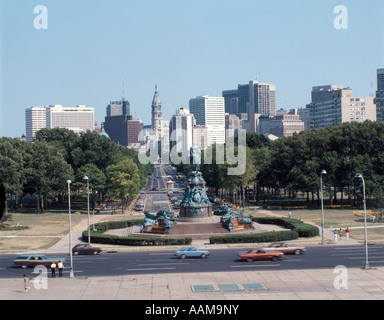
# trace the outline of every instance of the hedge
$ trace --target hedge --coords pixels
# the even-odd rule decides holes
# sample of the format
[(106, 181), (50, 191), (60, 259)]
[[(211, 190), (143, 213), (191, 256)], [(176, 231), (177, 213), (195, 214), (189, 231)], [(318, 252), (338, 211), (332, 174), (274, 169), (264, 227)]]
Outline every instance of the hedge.
[(224, 236), (210, 236), (210, 244), (227, 243), (241, 243), (264, 242), (273, 242), (293, 240), (298, 239), (298, 237), (313, 237), (319, 235), (319, 229), (315, 226), (304, 223), (301, 220), (289, 218), (269, 217), (262, 217), (260, 218), (254, 217), (253, 220), (254, 221), (261, 224), (272, 224), (279, 225), (288, 229), (291, 229), (291, 231), (275, 231), (262, 233), (248, 234), (236, 234)]
[(297, 232), (300, 238), (301, 237), (310, 237), (319, 236), (319, 228), (315, 226), (308, 224), (305, 223), (300, 220), (291, 218), (275, 217), (264, 217), (258, 218), (256, 217), (252, 219), (254, 221), (261, 224), (273, 224), (278, 225)]
[[(108, 235), (102, 234), (111, 229), (118, 229), (130, 227), (130, 226), (142, 224), (144, 220), (139, 218), (139, 220), (117, 221), (111, 221), (94, 224), (97, 231), (91, 231), (91, 243), (108, 244), (116, 245), (137, 246), (145, 246), (168, 245), (187, 245), (191, 244), (192, 240), (191, 238), (169, 238), (147, 237), (121, 237), (114, 235)], [(82, 234), (82, 240), (86, 242), (88, 241), (88, 230), (84, 230)]]
[(292, 240), (298, 239), (298, 233), (295, 231), (274, 231), (270, 232), (250, 234), (236, 234), (224, 236), (210, 236), (210, 244), (233, 243), (243, 243), (266, 242), (274, 242)]

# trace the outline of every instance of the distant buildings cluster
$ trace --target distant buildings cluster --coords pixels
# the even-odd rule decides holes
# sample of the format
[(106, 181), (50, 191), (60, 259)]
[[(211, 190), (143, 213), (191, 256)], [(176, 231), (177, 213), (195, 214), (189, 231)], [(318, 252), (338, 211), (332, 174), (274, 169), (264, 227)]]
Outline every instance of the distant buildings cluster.
[[(345, 122), (384, 121), (384, 68), (377, 70), (377, 89), (375, 97), (364, 96), (360, 97), (353, 96), (352, 89), (345, 86), (335, 85), (313, 86), (311, 94), (311, 101), (304, 107), (289, 110), (277, 109), (276, 102), (276, 86), (268, 83), (262, 83), (254, 79), (246, 84), (240, 84), (236, 89), (224, 90), (221, 97), (213, 97), (206, 95), (193, 97), (189, 101), (189, 108), (178, 108), (169, 121), (163, 120), (162, 105), (158, 90), (156, 85), (151, 107), (151, 124), (144, 125), (141, 120), (132, 118), (130, 102), (124, 98), (120, 101), (111, 101), (106, 108), (106, 117), (99, 130), (100, 134), (105, 135), (120, 145), (137, 149), (146, 142), (144, 138), (149, 136), (158, 143), (158, 149), (169, 153), (173, 148), (177, 152), (188, 150), (195, 143), (203, 150), (214, 143), (221, 144), (225, 143), (226, 137), (236, 135), (239, 130), (261, 133), (274, 137), (290, 136), (301, 131), (338, 125)], [(59, 105), (43, 106), (36, 106), (26, 109), (26, 140), (31, 142), (36, 132), (42, 128), (67, 128), (78, 133), (97, 129), (94, 118), (94, 108), (86, 107), (82, 105), (74, 107), (63, 107)], [(148, 132), (144, 136), (139, 133)]]

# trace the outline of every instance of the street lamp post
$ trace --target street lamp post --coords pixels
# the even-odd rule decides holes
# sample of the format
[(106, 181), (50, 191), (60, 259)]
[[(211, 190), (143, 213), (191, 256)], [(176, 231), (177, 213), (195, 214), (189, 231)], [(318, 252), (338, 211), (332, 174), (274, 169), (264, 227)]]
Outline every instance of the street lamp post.
[(321, 204), (321, 219), (322, 237), (322, 245), (326, 244), (325, 243), (324, 234), (324, 217), (323, 200), (323, 192), (322, 179), (322, 175), (328, 173), (324, 170), (322, 170), (320, 174), (320, 186)]
[(89, 245), (91, 241), (90, 240), (90, 212), (89, 195), (89, 180), (88, 176), (84, 176), (84, 178), (83, 179), (87, 181), (87, 206), (88, 212), (87, 210), (88, 218), (88, 243)]
[(71, 214), (71, 200), (70, 185), (72, 181), (71, 180), (67, 180), (68, 188), (68, 197), (69, 215), (69, 244), (70, 262), (70, 278), (72, 278), (74, 277), (73, 266), (72, 247), (72, 233)]
[(365, 262), (364, 269), (368, 269), (369, 268), (368, 253), (367, 234), (366, 214), (366, 206), (365, 187), (365, 181), (363, 177), (360, 173), (356, 173), (354, 177), (355, 178), (359, 178), (362, 180), (363, 186), (363, 199), (364, 217), (364, 233), (365, 241), (364, 239), (365, 247)]

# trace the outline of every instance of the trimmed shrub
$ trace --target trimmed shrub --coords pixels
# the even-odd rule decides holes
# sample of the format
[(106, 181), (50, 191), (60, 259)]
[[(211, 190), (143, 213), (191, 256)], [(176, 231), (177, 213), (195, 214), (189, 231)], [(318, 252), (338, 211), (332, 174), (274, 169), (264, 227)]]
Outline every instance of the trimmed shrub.
[(273, 224), (281, 226), (293, 230), (291, 231), (296, 231), (298, 233), (299, 237), (310, 237), (319, 236), (319, 228), (313, 225), (307, 224), (301, 221), (301, 220), (289, 218), (279, 217), (262, 217), (260, 218), (253, 218), (253, 222), (254, 221), (261, 224)]
[(295, 231), (273, 231), (269, 232), (250, 234), (236, 234), (224, 236), (210, 236), (210, 244), (234, 243), (250, 243), (271, 242), (286, 241), (290, 240), (294, 240), (298, 238), (298, 233)]
[(248, 234), (236, 234), (224, 236), (210, 236), (210, 244), (229, 243), (244, 243), (275, 242), (293, 240), (298, 239), (298, 237), (311, 237), (319, 235), (319, 229), (315, 226), (304, 223), (301, 220), (289, 218), (271, 217), (262, 217), (260, 218), (254, 217), (253, 220), (254, 221), (261, 224), (273, 224), (278, 225), (291, 230), (292, 231), (275, 231), (262, 233)]

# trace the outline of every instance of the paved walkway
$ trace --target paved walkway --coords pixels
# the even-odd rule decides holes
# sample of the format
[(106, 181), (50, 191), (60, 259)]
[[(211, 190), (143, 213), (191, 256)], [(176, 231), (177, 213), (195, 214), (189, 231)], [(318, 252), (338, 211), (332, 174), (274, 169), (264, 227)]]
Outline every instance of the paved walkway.
[(384, 268), (370, 269), (366, 270), (354, 268), (334, 273), (334, 269), (304, 270), (272, 271), (220, 272), (214, 273), (131, 275), (112, 277), (62, 278), (48, 279), (45, 287), (37, 281), (28, 283), (31, 289), (28, 293), (24, 292), (23, 279), (0, 279), (0, 300), (66, 300), (94, 300), (98, 299), (111, 300), (200, 300), (209, 303), (209, 300), (309, 300), (341, 300), (384, 299)]

